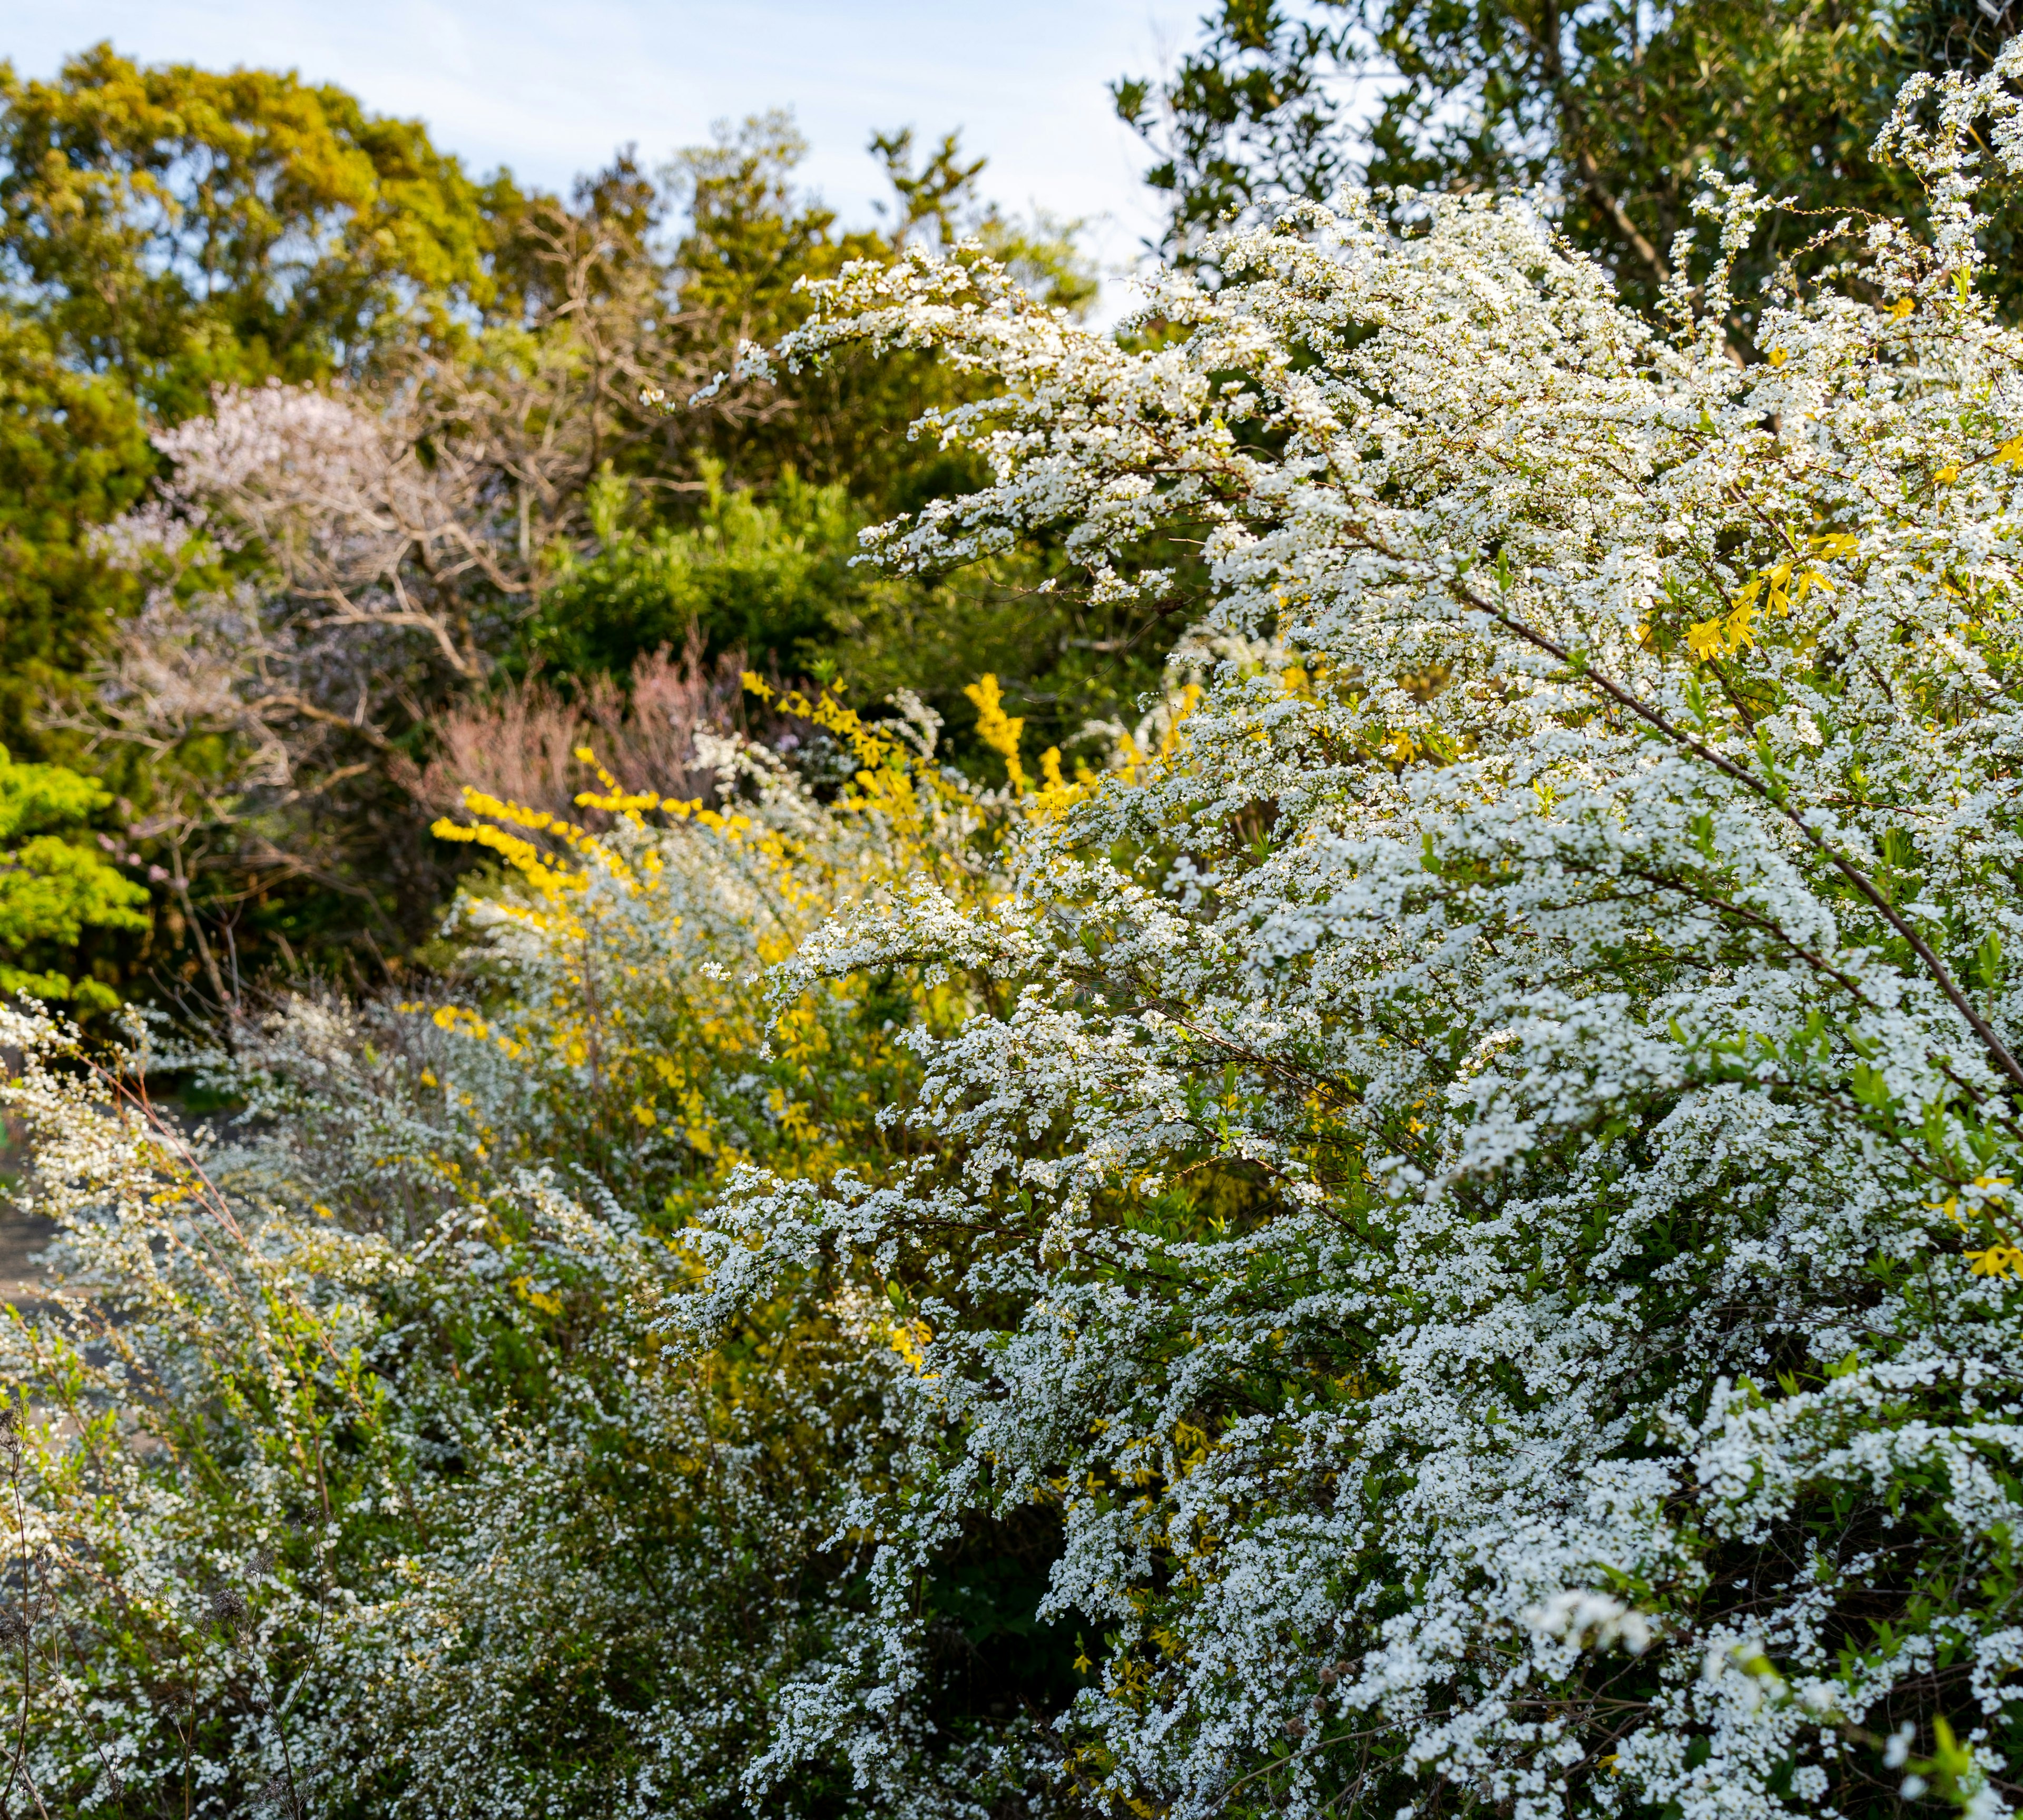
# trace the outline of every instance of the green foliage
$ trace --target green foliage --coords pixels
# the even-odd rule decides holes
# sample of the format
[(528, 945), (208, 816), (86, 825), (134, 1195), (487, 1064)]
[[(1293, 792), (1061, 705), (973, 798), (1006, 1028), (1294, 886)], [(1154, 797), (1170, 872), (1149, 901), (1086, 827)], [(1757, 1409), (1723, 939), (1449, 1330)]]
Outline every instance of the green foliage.
[[(975, 237), (1048, 302), (1081, 313), (1095, 298), (1095, 276), (1073, 243), (1076, 226), (1042, 217), (1030, 225), (1012, 221), (979, 197), (982, 161), (963, 159), (957, 134), (946, 135), (915, 169), (916, 143), (910, 131), (874, 136), (870, 145), (894, 190), (880, 228), (840, 231), (834, 212), (796, 188), (793, 173), (808, 149), (788, 115), (776, 112), (753, 118), (679, 159), (680, 199), (687, 204), (690, 225), (672, 257), (680, 304), (712, 323), (724, 364), (741, 341), (770, 344), (804, 320), (810, 306), (803, 283), (833, 276), (854, 258), (888, 262), (909, 243), (943, 248)], [(981, 470), (908, 433), (924, 411), (961, 403), (967, 395), (958, 377), (924, 355), (880, 360), (852, 355), (796, 375), (782, 375), (773, 399), (753, 413), (722, 419), (708, 431), (706, 447), (732, 483), (770, 486), (788, 469), (820, 485), (844, 483), (873, 521), (980, 484)]]
[(608, 474), (592, 488), (591, 511), (600, 546), (587, 560), (569, 560), (544, 591), (521, 660), (529, 668), (581, 684), (602, 674), (624, 681), (638, 660), (662, 649), (679, 652), (694, 633), (710, 654), (741, 652), (760, 672), (841, 679), (859, 702), (875, 703), (902, 689), (920, 694), (951, 726), (968, 728), (965, 684), (986, 672), (1012, 682), (1042, 745), (1070, 741), (1090, 718), (1135, 718), (1138, 695), (1158, 685), (1162, 644), (1144, 636), (1144, 616), (1114, 609), (1105, 615), (1072, 594), (1039, 591), (1041, 580), (1061, 572), (1058, 557), (1043, 551), (975, 564), (955, 576), (931, 580), (892, 578), (862, 564), (859, 535), (870, 517), (840, 483), (814, 487), (787, 469), (767, 492), (725, 488), (719, 469), (705, 464), (706, 494), (697, 522), (679, 528), (626, 523), (626, 484)]
[(72, 999), (86, 1008), (105, 1008), (117, 1000), (104, 983), (89, 977), (74, 980), (63, 970), (87, 930), (145, 931), (148, 894), (87, 842), (83, 828), (111, 799), (98, 784), (60, 766), (15, 762), (0, 748), (0, 993), (28, 992), (43, 998)]
[(748, 119), (734, 132), (721, 127), (713, 144), (683, 152), (677, 163), (689, 203), (690, 229), (676, 253), (684, 301), (733, 327), (740, 338), (770, 342), (805, 313), (795, 289), (802, 277), (828, 276), (847, 258), (869, 255), (875, 250), (872, 236), (837, 236), (835, 213), (796, 191), (792, 174), (810, 149), (788, 112), (777, 111)]
[[(0, 64), (0, 741), (20, 753), (76, 763), (90, 719), (89, 680), (113, 631), (139, 605), (141, 586), (101, 546), (100, 529), (141, 503), (164, 466), (149, 434), (209, 409), (214, 388), (268, 379), (360, 381), (423, 353), (440, 355), (468, 343), (474, 327), (524, 309), (525, 275), (502, 253), (524, 229), (530, 204), (503, 174), (481, 185), (433, 146), (420, 124), (375, 117), (343, 90), (269, 72), (141, 66), (103, 44), (68, 61), (52, 81), (27, 80)], [(76, 970), (59, 952), (64, 928), (130, 932), (145, 923), (96, 914), (126, 900), (105, 894), (88, 864), (63, 890), (49, 877), (38, 889), (33, 975), (49, 981)], [(148, 809), (176, 780), (161, 743), (95, 751), (118, 788)], [(73, 848), (42, 846), (39, 865), (76, 869)]]
[(49, 698), (68, 696), (97, 651), (109, 617), (124, 609), (134, 592), (130, 581), (92, 546), (93, 530), (139, 499), (155, 466), (144, 416), (131, 391), (117, 375), (84, 370), (61, 356), (46, 323), (0, 309), (0, 742), (32, 750), (46, 739), (33, 711)]
[(258, 70), (217, 74), (187, 65), (140, 66), (102, 44), (67, 63), (55, 82), (22, 81), (9, 66), (0, 71), (0, 225), (14, 276), (66, 356), (91, 371), (118, 372), (152, 410), (173, 420), (203, 408), (213, 384), (279, 377), (298, 379), (366, 364), (415, 311), (440, 332), (457, 309), (493, 300), (487, 265), (497, 216), (518, 199), (507, 178), (481, 187), (431, 144), (422, 125), (371, 116), (345, 91)]
[(1345, 32), (1335, 13), (1325, 10), (1310, 18), (1290, 18), (1275, 0), (1227, 0), (1204, 20), (1204, 42), (1181, 60), (1166, 82), (1127, 77), (1111, 85), (1119, 117), (1148, 138), (1165, 132), (1160, 160), (1145, 174), (1147, 184), (1170, 199), (1165, 250), (1183, 258), (1197, 254), (1198, 238), (1225, 218), (1267, 199), (1297, 197), (1323, 201), (1354, 170), (1326, 76), (1345, 53)]
[[(1414, 190), (1519, 189), (1543, 184), (1559, 194), (1564, 231), (1611, 269), (1626, 302), (1649, 309), (1670, 273), (1674, 236), (1690, 225), (1701, 170), (1710, 165), (1795, 204), (1796, 215), (1772, 219), (1738, 272), (1739, 319), (1752, 319), (1758, 283), (1816, 225), (1805, 214), (1919, 214), (1924, 197), (1907, 172), (1867, 156), (1904, 77), (1921, 68), (1983, 64), (1996, 40), (1986, 20), (1944, 0), (1875, 9), (1837, 0), (1688, 0), (1655, 9), (1622, 0), (1565, 6), (1551, 0), (1227, 0), (1204, 20), (1204, 37), (1165, 83), (1130, 79), (1112, 87), (1119, 112), (1161, 152), (1147, 180), (1169, 197), (1168, 250), (1198, 261), (1202, 236), (1227, 214), (1295, 197), (1323, 199), (1345, 179)], [(1396, 73), (1366, 122), (1358, 116), (1370, 79)], [(2014, 235), (2014, 204), (1997, 213), (1992, 243), (2006, 250)], [(2006, 298), (2016, 279), (1992, 273)]]
[(850, 568), (864, 516), (840, 484), (811, 487), (789, 468), (766, 495), (724, 488), (720, 467), (705, 466), (706, 495), (693, 526), (638, 530), (619, 521), (626, 489), (608, 474), (593, 494), (591, 510), (601, 547), (586, 561), (569, 561), (545, 593), (528, 645), (547, 666), (571, 677), (627, 674), (638, 659), (662, 648), (680, 649), (695, 628), (712, 652), (741, 649), (760, 667), (800, 668), (831, 641), (841, 607), (865, 595), (871, 584)]

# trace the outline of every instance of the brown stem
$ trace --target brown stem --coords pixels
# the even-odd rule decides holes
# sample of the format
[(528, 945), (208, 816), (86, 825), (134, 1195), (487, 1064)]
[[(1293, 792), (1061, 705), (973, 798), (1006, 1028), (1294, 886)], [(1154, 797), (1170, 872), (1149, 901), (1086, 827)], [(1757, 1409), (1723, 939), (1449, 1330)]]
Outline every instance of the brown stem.
[(175, 864), (170, 883), (181, 904), (201, 962), (221, 1007), (232, 1002), (192, 900), (181, 837), (171, 836), (171, 849)]
[[(15, 1783), (20, 1777), (24, 1768), (30, 1704), (31, 1650), (30, 1599), (31, 1572), (25, 1522), (25, 1509), (20, 1493), (19, 1454), (16, 1450), (9, 1454), (9, 1486), (16, 1509), (17, 1530), (24, 1569), (22, 1617), (23, 1683), (17, 1738), (5, 1790), (0, 1793), (0, 1820), (7, 1820)], [(11, 1407), (5, 1412), (9, 1419), (14, 1419)]]
[(1611, 700), (1679, 746), (1712, 766), (1764, 802), (1794, 827), (1817, 853), (1842, 875), (1911, 948), (1949, 1002), (1963, 1017), (2001, 1071), (2023, 1093), (2023, 1067), (1976, 1010), (1939, 958), (1871, 879), (1747, 768), (1725, 757), (1610, 677), (1579, 659), (1568, 648), (1476, 591), (1456, 576), (1448, 584), (1465, 604), (1590, 681)]

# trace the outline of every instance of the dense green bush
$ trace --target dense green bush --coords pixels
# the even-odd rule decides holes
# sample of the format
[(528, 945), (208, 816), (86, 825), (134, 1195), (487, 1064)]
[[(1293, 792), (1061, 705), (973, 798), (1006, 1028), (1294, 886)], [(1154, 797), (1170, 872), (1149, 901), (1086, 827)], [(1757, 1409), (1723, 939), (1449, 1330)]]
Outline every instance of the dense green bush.
[[(109, 804), (108, 795), (95, 782), (58, 766), (16, 763), (0, 748), (0, 992), (75, 1000), (81, 1007), (105, 1009), (117, 1003), (116, 994), (89, 974), (73, 978), (80, 943), (88, 930), (135, 931), (147, 928), (148, 890), (108, 858), (88, 826)], [(122, 844), (107, 838), (104, 844), (118, 852)]]
[(544, 591), (527, 641), (537, 659), (569, 676), (628, 675), (640, 659), (662, 649), (681, 649), (695, 630), (709, 649), (742, 651), (767, 668), (796, 670), (828, 656), (843, 616), (858, 608), (871, 584), (851, 568), (865, 517), (842, 486), (810, 487), (789, 470), (767, 499), (724, 490), (720, 469), (705, 470), (708, 492), (697, 524), (642, 533), (619, 522), (616, 498), (599, 503), (592, 516), (600, 546), (588, 561), (568, 562)]

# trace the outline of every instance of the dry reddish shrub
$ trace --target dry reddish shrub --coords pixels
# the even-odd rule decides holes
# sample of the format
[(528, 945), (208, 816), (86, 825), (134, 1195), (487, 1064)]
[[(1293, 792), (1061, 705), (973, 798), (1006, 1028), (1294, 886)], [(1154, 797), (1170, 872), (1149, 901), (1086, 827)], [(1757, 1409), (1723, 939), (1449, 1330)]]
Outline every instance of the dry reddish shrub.
[(448, 711), (437, 725), (437, 755), (410, 778), (409, 787), (420, 802), (437, 813), (461, 813), (466, 788), (574, 820), (598, 823), (605, 818), (576, 806), (576, 795), (596, 783), (575, 753), (587, 747), (626, 789), (707, 799), (715, 795), (715, 774), (697, 762), (693, 737), (697, 729), (750, 731), (742, 683), (743, 653), (731, 652), (710, 662), (693, 634), (678, 660), (666, 648), (638, 661), (627, 684), (606, 676), (593, 678), (570, 696), (536, 678), (462, 703)]

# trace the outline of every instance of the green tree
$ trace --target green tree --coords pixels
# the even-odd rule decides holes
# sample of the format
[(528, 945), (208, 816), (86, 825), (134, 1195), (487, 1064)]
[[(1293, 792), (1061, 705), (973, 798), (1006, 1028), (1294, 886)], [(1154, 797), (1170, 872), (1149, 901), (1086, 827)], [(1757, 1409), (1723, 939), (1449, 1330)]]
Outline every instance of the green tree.
[(144, 417), (130, 389), (117, 375), (86, 371), (62, 358), (45, 323), (0, 308), (0, 742), (33, 750), (42, 740), (34, 711), (49, 696), (62, 693), (87, 664), (104, 636), (108, 616), (123, 609), (134, 591), (127, 578), (93, 545), (94, 530), (140, 499), (154, 462)]
[[(1996, 38), (1987, 21), (1946, 0), (1875, 8), (1840, 0), (1690, 0), (1655, 9), (1627, 0), (1226, 0), (1205, 20), (1203, 38), (1165, 82), (1124, 79), (1112, 90), (1120, 113), (1161, 152), (1148, 180), (1169, 198), (1167, 250), (1198, 263), (1204, 235), (1227, 215), (1293, 196), (1324, 197), (1344, 178), (1412, 189), (1521, 189), (1542, 184), (1558, 193), (1562, 225), (1574, 243), (1602, 259), (1627, 302), (1649, 309), (1670, 276), (1674, 236), (1692, 225), (1700, 170), (1709, 165), (1794, 203), (1795, 212), (1773, 216), (1738, 271), (1736, 328), (1746, 332), (1761, 280), (1833, 215), (1861, 211), (1919, 216), (1923, 198), (1914, 178), (1868, 156), (1899, 86), (1916, 68), (1984, 60)], [(1990, 229), (2002, 249), (2013, 239), (2012, 205)], [(1998, 270), (1994, 282), (2007, 294), (2018, 284), (2013, 272)]]
[(552, 668), (569, 676), (625, 675), (639, 658), (663, 647), (681, 648), (693, 627), (710, 650), (741, 649), (762, 667), (806, 666), (835, 633), (836, 611), (865, 594), (868, 584), (851, 571), (863, 516), (840, 484), (813, 488), (788, 469), (767, 495), (726, 490), (714, 463), (704, 470), (708, 492), (698, 521), (678, 530), (660, 526), (644, 532), (622, 523), (625, 484), (608, 475), (593, 489), (592, 517), (602, 546), (588, 561), (570, 562), (546, 590), (529, 642)]
[[(869, 148), (883, 167), (893, 192), (876, 228), (840, 229), (833, 211), (799, 189), (793, 174), (808, 149), (788, 113), (776, 111), (719, 127), (714, 144), (685, 151), (675, 163), (672, 205), (686, 208), (690, 224), (672, 261), (681, 307), (726, 359), (744, 341), (769, 345), (806, 320), (810, 305), (803, 283), (832, 277), (851, 259), (889, 261), (913, 243), (946, 250), (971, 238), (1018, 270), (1022, 282), (1045, 301), (1080, 314), (1095, 300), (1095, 277), (1074, 245), (1074, 224), (1013, 221), (982, 199), (978, 186), (985, 162), (964, 157), (957, 133), (947, 133), (921, 155), (909, 129), (874, 135)], [(718, 419), (707, 448), (733, 483), (770, 486), (788, 468), (818, 485), (843, 483), (875, 518), (979, 484), (981, 470), (907, 433), (926, 409), (960, 403), (966, 395), (959, 377), (927, 356), (916, 355), (880, 361), (852, 356), (800, 374), (785, 374), (763, 407)]]
[(147, 890), (128, 878), (91, 841), (86, 826), (112, 800), (101, 785), (62, 766), (16, 762), (0, 748), (0, 992), (72, 1000), (84, 1008), (103, 1008), (117, 1002), (116, 996), (104, 981), (79, 972), (75, 952), (89, 930), (144, 933), (149, 926)]
[(439, 334), (452, 331), (459, 308), (497, 300), (489, 254), (523, 200), (503, 174), (481, 185), (432, 144), (422, 123), (373, 116), (344, 90), (264, 71), (207, 71), (189, 65), (140, 66), (102, 43), (66, 64), (55, 82), (26, 81), (0, 64), (0, 228), (16, 291), (47, 325), (64, 356), (90, 371), (119, 372), (155, 414), (172, 421), (203, 408), (215, 382), (312, 378), (366, 364), (390, 338), (404, 343), (418, 323)]

